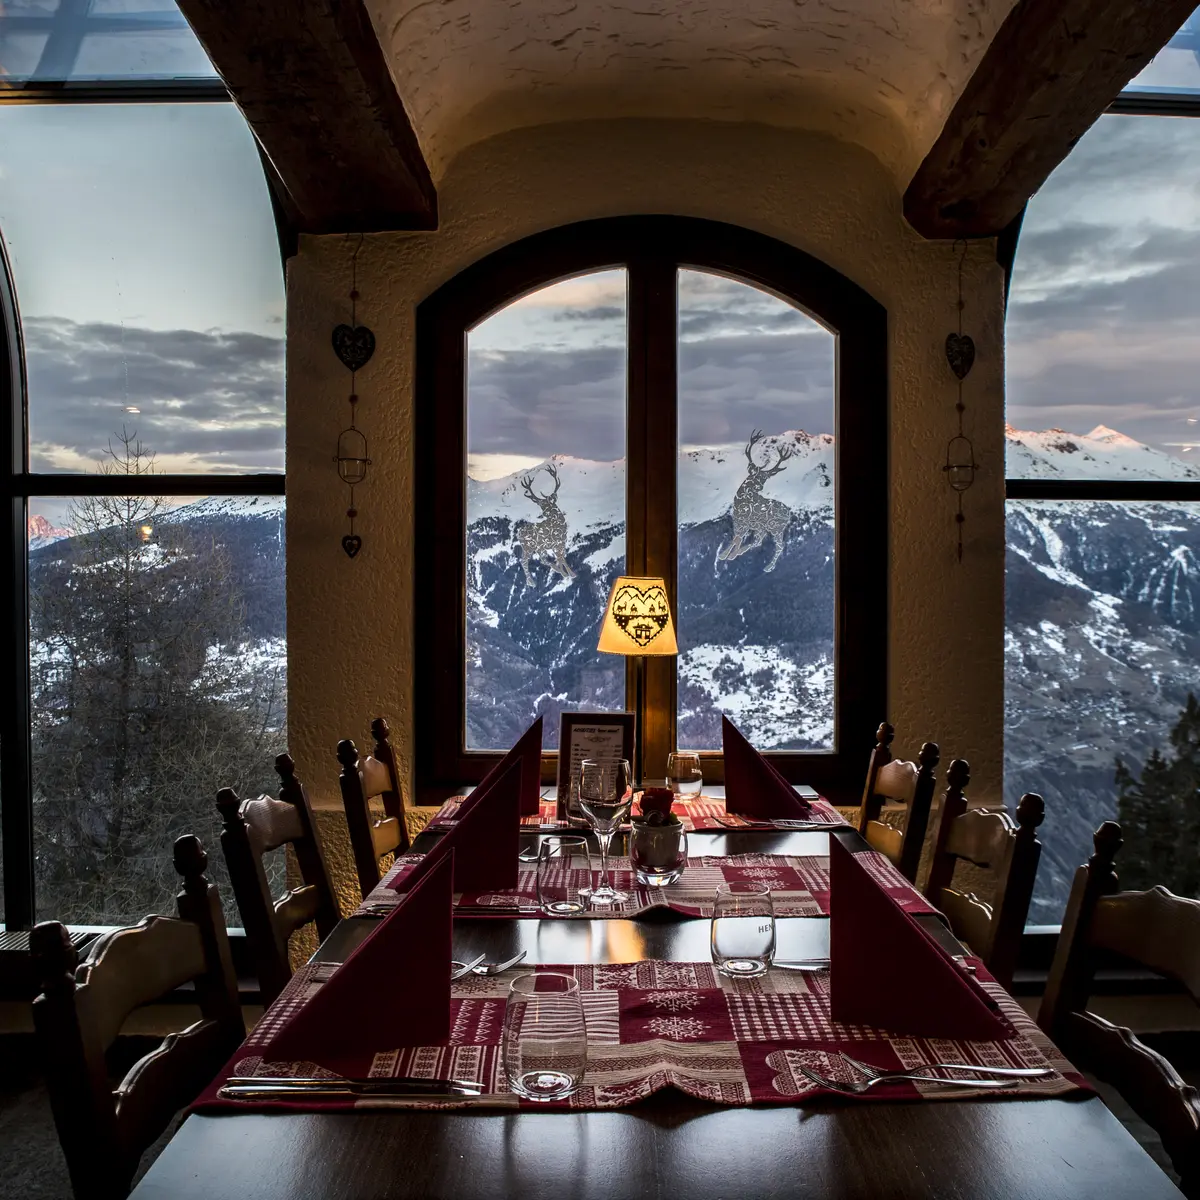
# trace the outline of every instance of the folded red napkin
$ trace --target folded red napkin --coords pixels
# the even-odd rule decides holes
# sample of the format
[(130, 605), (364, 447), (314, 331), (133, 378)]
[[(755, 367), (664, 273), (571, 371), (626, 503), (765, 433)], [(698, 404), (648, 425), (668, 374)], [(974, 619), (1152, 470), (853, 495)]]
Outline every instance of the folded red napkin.
[(427, 856), (406, 879), (407, 891), (395, 909), (379, 923), (319, 990), (284, 1023), (262, 1051), (267, 1061), (309, 1061), (346, 1075), (366, 1075), (375, 1053), (413, 1045), (435, 1045), (448, 1041), (450, 1029), (450, 989), (454, 855)]
[(490, 772), (488, 778), (468, 796), (458, 810), (455, 825), (440, 838), (427, 857), (440, 857), (451, 850), (455, 853), (454, 888), (456, 892), (482, 892), (517, 888), (520, 847), (520, 795), (524, 771), (521, 760), (515, 758), (501, 774)]
[(750, 744), (731, 722), (722, 716), (722, 729), (726, 806), (728, 812), (761, 819), (783, 818), (802, 819), (810, 813), (810, 804), (797, 795), (791, 784), (764, 758)]
[(881, 888), (836, 835), (830, 835), (830, 1014), (839, 1023), (874, 1026), (895, 1033), (927, 1037), (984, 1040), (1012, 1037), (1015, 1031), (983, 989), (941, 948), (933, 938)]
[(543, 718), (539, 716), (500, 761), (485, 776), (473, 793), (472, 797), (485, 787), (490, 785), (517, 760), (522, 764), (520, 795), (520, 816), (538, 815), (541, 789), (541, 757), (543, 729)]

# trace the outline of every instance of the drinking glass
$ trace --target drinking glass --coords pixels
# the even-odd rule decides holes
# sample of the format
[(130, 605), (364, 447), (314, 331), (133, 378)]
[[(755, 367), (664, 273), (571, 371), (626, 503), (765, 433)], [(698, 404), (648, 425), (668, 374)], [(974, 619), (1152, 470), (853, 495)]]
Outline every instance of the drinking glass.
[(608, 858), (613, 834), (629, 813), (633, 799), (632, 778), (629, 762), (623, 759), (608, 762), (586, 759), (581, 763), (579, 793), (581, 809), (596, 832), (601, 858), (601, 874), (599, 886), (592, 891), (590, 899), (595, 906), (607, 906), (628, 900), (628, 894), (613, 889), (609, 874)]
[(667, 766), (667, 785), (670, 790), (678, 795), (680, 799), (696, 799), (701, 795), (703, 778), (699, 755), (695, 753), (675, 752), (668, 755)]
[(510, 1089), (518, 1095), (533, 1101), (545, 1102), (565, 1099), (577, 1090), (583, 1080), (587, 1058), (586, 1028), (579, 982), (573, 976), (552, 972), (537, 972), (519, 976), (512, 981), (506, 1005), (502, 1038), (502, 1058)]
[(773, 902), (769, 887), (762, 883), (746, 881), (720, 884), (717, 889), (711, 926), (711, 952), (714, 965), (725, 975), (736, 978), (756, 977), (765, 973), (772, 962), (776, 944), (776, 934)]
[[(549, 914), (562, 916), (579, 914), (585, 910), (587, 897), (591, 891), (591, 858), (586, 836), (546, 836), (538, 847), (536, 884), (539, 909)], [(581, 870), (586, 887), (578, 887), (577, 874)]]
[(688, 852), (687, 835), (681, 824), (655, 826), (634, 820), (630, 835), (630, 861), (638, 883), (650, 887), (663, 887), (678, 881), (686, 869)]

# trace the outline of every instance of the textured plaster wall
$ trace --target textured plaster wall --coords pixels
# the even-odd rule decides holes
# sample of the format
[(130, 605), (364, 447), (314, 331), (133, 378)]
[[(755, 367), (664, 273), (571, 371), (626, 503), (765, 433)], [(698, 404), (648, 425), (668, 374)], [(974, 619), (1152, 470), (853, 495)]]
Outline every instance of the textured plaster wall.
[(653, 4), (615, 0), (369, 0), (368, 8), (435, 179), (467, 145), (512, 129), (558, 121), (624, 117), (661, 117), (756, 122), (835, 134), (869, 149), (905, 184), (925, 154), (1014, 0), (661, 0)]
[[(954, 503), (941, 471), (946, 443), (956, 430), (955, 392), (942, 349), (946, 333), (955, 328), (958, 255), (950, 244), (924, 242), (904, 223), (896, 183), (875, 158), (834, 138), (749, 125), (662, 121), (592, 121), (513, 131), (473, 146), (450, 165), (439, 188), (440, 232), (368, 236), (358, 257), (359, 319), (377, 333), (376, 356), (358, 376), (359, 422), (370, 438), (371, 475), (357, 496), (363, 551), (351, 562), (340, 548), (347, 494), (331, 461), (338, 431), (346, 424), (348, 376), (330, 351), (330, 330), (348, 317), (352, 238), (305, 237), (289, 269), (288, 402), (288, 578), (290, 747), (313, 801), (337, 803), (335, 744), (340, 737), (366, 738), (371, 715), (387, 715), (410, 802), (413, 712), (413, 566), (413, 359), (415, 305), (468, 264), (509, 242), (553, 226), (595, 217), (669, 212), (739, 224), (794, 244), (840, 270), (876, 297), (890, 312), (890, 425), (877, 431), (890, 447), (890, 523), (872, 543), (851, 550), (878, 559), (878, 583), (890, 592), (889, 718), (898, 728), (897, 749), (910, 757), (924, 738), (940, 742), (945, 765), (953, 755), (971, 760), (975, 801), (998, 801), (1001, 793), (1003, 602), (1002, 276), (990, 241), (971, 245), (964, 268), (965, 327), (975, 338), (979, 357), (966, 389), (967, 425), (981, 470), (968, 497), (964, 563), (955, 562)], [(861, 740), (864, 772), (874, 730), (845, 731)]]

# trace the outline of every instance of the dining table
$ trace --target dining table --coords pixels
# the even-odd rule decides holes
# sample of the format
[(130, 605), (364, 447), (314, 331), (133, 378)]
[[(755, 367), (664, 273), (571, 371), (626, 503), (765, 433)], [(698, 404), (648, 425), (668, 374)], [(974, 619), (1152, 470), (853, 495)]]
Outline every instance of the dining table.
[[(132, 1193), (139, 1200), (354, 1198), (452, 1197), (465, 1200), (510, 1196), (528, 1200), (743, 1200), (760, 1197), (927, 1197), (1035, 1200), (1179, 1197), (1179, 1191), (1092, 1091), (1051, 1098), (998, 1097), (874, 1103), (828, 1095), (792, 1105), (720, 1106), (667, 1088), (617, 1111), (474, 1110), (190, 1114)], [(523, 970), (545, 964), (621, 964), (653, 959), (679, 963), (709, 960), (710, 922), (658, 909), (631, 919), (546, 919), (456, 916), (452, 925), (455, 958), (503, 961), (524, 950)], [(831, 836), (860, 851), (866, 846), (849, 825), (825, 831), (734, 830), (690, 833), (690, 854), (827, 855)], [(829, 919), (809, 916), (777, 919), (777, 960), (806, 961), (829, 956)], [(342, 962), (369, 933), (378, 918), (359, 916), (343, 919), (314, 955), (319, 962)], [(939, 914), (916, 917), (951, 954), (963, 952)], [(437, 834), (426, 832), (414, 844), (414, 852), (429, 848)]]

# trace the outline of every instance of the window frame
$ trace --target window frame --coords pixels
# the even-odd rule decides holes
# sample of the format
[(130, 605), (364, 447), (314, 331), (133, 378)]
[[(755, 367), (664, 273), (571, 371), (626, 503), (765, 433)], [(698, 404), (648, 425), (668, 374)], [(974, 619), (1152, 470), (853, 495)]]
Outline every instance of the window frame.
[[(30, 499), (42, 496), (144, 495), (147, 491), (145, 476), (29, 472), (28, 455), (28, 393), (18, 297), (4, 244), (0, 237), (0, 468), (5, 478), (9, 512), (0, 537), (0, 562), (6, 564), (8, 581), (0, 591), (0, 706), (0, 827), (3, 833), (3, 911), (0, 928), (19, 931), (30, 928), (36, 918), (30, 687), (27, 522)], [(26, 86), (0, 87), (0, 104), (195, 103), (234, 103), (221, 79), (182, 78), (115, 81), (34, 82)], [(286, 473), (153, 475), (153, 494), (165, 496), (230, 495), (285, 495)], [(259, 149), (279, 242), (282, 272), (297, 246), (297, 233), (287, 220), (279, 180)]]
[[(786, 243), (741, 227), (700, 219), (669, 216), (634, 216), (587, 221), (541, 232), (496, 251), (466, 268), (419, 303), (416, 314), (415, 431), (415, 572), (425, 582), (415, 595), (415, 772), (418, 803), (434, 803), (464, 785), (478, 782), (503, 753), (464, 750), (465, 685), (466, 339), (468, 329), (517, 298), (561, 279), (621, 266), (628, 269), (626, 571), (665, 577), (674, 602), (678, 523), (646, 521), (647, 512), (676, 511), (677, 454), (654, 453), (655, 470), (649, 470), (652, 447), (677, 446), (677, 269), (690, 268), (723, 274), (778, 295), (814, 316), (838, 337), (835, 377), (835, 536), (837, 677), (835, 687), (835, 749), (831, 752), (775, 752), (768, 756), (792, 781), (809, 783), (833, 799), (856, 802), (870, 736), (885, 712), (887, 696), (887, 587), (879, 579), (878, 564), (887, 562), (889, 386), (886, 309), (860, 286), (816, 258)], [(646, 659), (645, 699), (653, 718), (644, 729), (648, 775), (673, 743), (676, 714), (675, 661)], [(723, 781), (721, 754), (703, 754), (706, 781)], [(543, 752), (542, 779), (553, 782), (558, 752)], [(633, 664), (628, 662), (626, 696), (634, 696)], [(654, 395), (671, 397), (670, 403), (650, 403)]]

